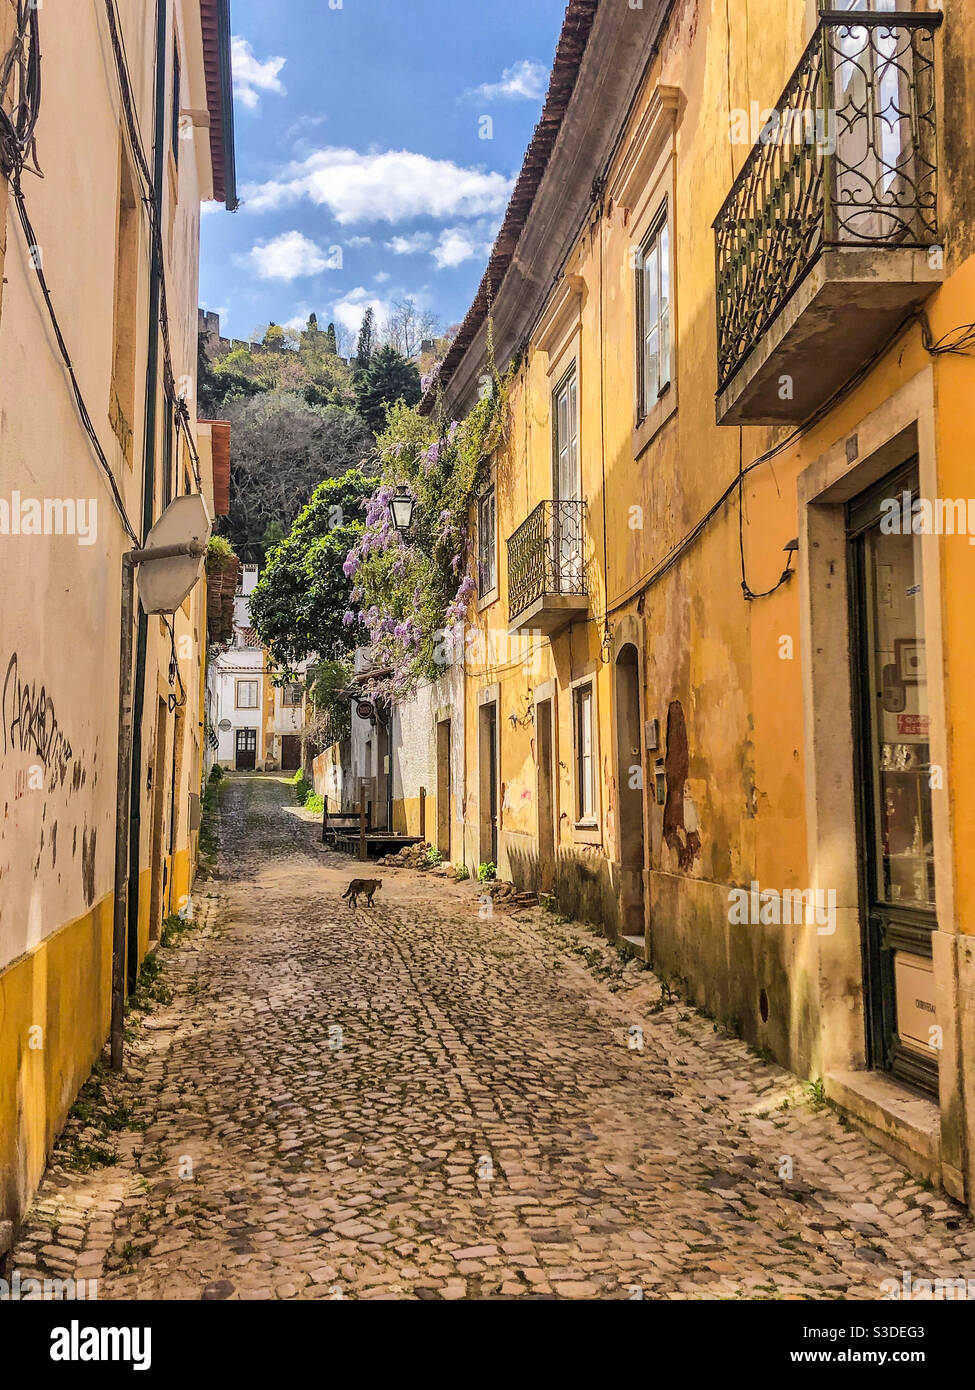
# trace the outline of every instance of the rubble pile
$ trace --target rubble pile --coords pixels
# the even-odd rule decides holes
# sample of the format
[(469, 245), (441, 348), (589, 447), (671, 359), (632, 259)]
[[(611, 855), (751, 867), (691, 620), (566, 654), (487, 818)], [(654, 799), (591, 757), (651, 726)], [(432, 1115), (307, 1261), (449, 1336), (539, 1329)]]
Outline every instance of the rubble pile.
[(406, 868), (418, 870), (430, 870), (442, 866), (432, 862), (428, 856), (433, 847), (427, 841), (413, 845), (407, 845), (395, 852), (379, 858), (377, 862), (381, 866)]
[(481, 885), (481, 891), (486, 893), (505, 911), (511, 912), (538, 905), (538, 899), (536, 894), (520, 890), (513, 884), (496, 880), (492, 880)]

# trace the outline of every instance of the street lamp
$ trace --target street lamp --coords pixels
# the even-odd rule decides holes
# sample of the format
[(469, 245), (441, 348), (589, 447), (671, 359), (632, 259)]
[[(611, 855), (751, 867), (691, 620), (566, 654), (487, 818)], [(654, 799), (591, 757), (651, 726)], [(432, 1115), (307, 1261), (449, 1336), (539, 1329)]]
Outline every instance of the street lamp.
[(405, 485), (401, 485), (389, 503), (392, 522), (395, 529), (401, 533), (407, 532), (411, 527), (415, 503), (414, 497)]

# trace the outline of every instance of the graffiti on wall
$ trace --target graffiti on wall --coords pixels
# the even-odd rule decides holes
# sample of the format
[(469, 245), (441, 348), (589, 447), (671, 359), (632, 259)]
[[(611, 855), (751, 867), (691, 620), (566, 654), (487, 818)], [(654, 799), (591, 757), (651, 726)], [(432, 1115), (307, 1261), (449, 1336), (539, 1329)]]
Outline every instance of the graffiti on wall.
[(18, 656), (15, 651), (7, 663), (0, 701), (0, 717), (2, 721), (4, 759), (12, 753), (22, 752), (37, 760), (44, 767), (50, 789), (62, 786), (67, 776), (72, 757), (72, 748), (58, 721), (53, 700), (44, 687), (21, 677)]

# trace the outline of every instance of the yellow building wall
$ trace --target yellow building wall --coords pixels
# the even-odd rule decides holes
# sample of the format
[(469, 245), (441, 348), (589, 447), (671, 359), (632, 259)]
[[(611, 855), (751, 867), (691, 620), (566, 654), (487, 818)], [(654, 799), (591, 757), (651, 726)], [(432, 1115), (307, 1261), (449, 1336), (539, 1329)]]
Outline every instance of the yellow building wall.
[[(661, 50), (639, 94), (606, 181), (607, 195), (571, 251), (549, 304), (575, 286), (570, 329), (536, 329), (510, 386), (507, 441), (494, 460), (498, 499), (498, 601), (468, 613), (471, 628), (503, 640), (507, 627), (507, 540), (538, 503), (553, 496), (551, 393), (571, 359), (577, 364), (582, 488), (587, 501), (588, 617), (552, 639), (537, 640), (526, 669), (507, 647), (480, 668), (467, 657), (465, 841), (469, 863), (481, 861), (477, 701), (497, 687), (500, 776), (500, 875), (537, 887), (537, 732), (531, 721), (510, 721), (525, 712), (526, 693), (554, 681), (557, 712), (559, 895), (566, 908), (617, 931), (620, 839), (612, 654), (625, 629), (640, 632), (642, 719), (659, 721), (660, 748), (642, 752), (647, 840), (645, 897), (652, 955), (662, 973), (683, 980), (697, 1000), (802, 1072), (815, 1075), (821, 1064), (818, 966), (801, 929), (729, 925), (729, 890), (757, 882), (780, 891), (810, 887), (800, 586), (796, 578), (769, 597), (746, 602), (742, 594), (737, 495), (733, 492), (696, 541), (658, 583), (646, 579), (752, 461), (786, 436), (788, 429), (716, 426), (715, 257), (712, 222), (752, 146), (729, 140), (729, 109), (773, 106), (798, 61), (813, 12), (802, 0), (777, 5), (756, 24), (754, 6), (709, 7), (689, 0), (676, 7)], [(757, 593), (773, 586), (787, 563), (783, 546), (798, 534), (797, 481), (803, 470), (919, 373), (934, 372), (939, 484), (943, 496), (966, 497), (972, 492), (970, 405), (975, 384), (971, 359), (929, 356), (914, 324), (825, 420), (745, 478), (743, 545), (748, 583)], [(975, 825), (971, 698), (974, 659), (964, 617), (975, 578), (975, 546), (942, 546), (945, 666), (950, 715), (950, 791), (957, 921), (962, 932), (972, 933), (975, 875), (967, 851)], [(632, 255), (666, 195), (676, 276), (673, 291), (675, 409), (640, 448), (634, 440), (636, 296)], [(591, 672), (595, 683), (600, 797), (598, 834), (573, 827), (571, 682)], [(975, 279), (968, 224), (955, 226), (946, 283), (926, 304), (935, 337), (975, 317)], [(653, 786), (654, 760), (666, 756), (668, 713), (679, 702), (687, 730), (686, 823), (667, 838)], [(646, 184), (612, 201), (658, 86), (680, 92), (675, 128), (647, 170)], [(972, 24), (954, 7), (954, 49), (971, 50)], [(760, 982), (774, 1002), (768, 1024), (760, 1018)]]

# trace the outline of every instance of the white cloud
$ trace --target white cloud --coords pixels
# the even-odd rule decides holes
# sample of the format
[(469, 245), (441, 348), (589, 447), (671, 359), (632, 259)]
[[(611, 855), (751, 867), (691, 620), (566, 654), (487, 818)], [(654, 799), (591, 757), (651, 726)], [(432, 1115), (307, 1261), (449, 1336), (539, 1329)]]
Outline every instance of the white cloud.
[(423, 231), (395, 236), (385, 243), (385, 248), (397, 256), (430, 253), (438, 269), (452, 268), (470, 259), (487, 257), (492, 247), (498, 224), (481, 219), (468, 226), (445, 226), (437, 235)]
[(433, 234), (421, 231), (407, 235), (396, 235), (384, 245), (396, 255), (408, 255), (417, 254), (429, 250), (434, 244)]
[(524, 59), (503, 70), (500, 80), (494, 83), (486, 83), (465, 94), (484, 100), (524, 100), (539, 101), (544, 97), (548, 83), (549, 71), (545, 64), (533, 59)]
[(260, 278), (290, 281), (300, 277), (317, 274), (333, 266), (317, 245), (298, 231), (294, 230), (282, 234), (268, 242), (255, 245), (240, 261), (254, 271)]
[(389, 316), (391, 307), (390, 301), (382, 299), (372, 294), (363, 287), (356, 287), (333, 305), (332, 320), (353, 333), (358, 333), (366, 309), (372, 307), (378, 325), (382, 325)]
[(345, 244), (348, 249), (356, 249), (372, 245), (372, 237), (364, 235), (358, 235), (348, 238)]
[(391, 277), (389, 273), (384, 271), (379, 271), (374, 277), (374, 282), (377, 284), (383, 284), (389, 281)]
[(451, 227), (442, 229), (436, 245), (431, 250), (438, 269), (452, 268), (470, 259), (488, 257), (492, 247), (492, 238), (475, 229), (459, 227)]
[(286, 61), (285, 57), (272, 57), (262, 61), (256, 57), (248, 40), (239, 35), (232, 38), (232, 60), (234, 92), (241, 105), (251, 110), (258, 106), (261, 92), (267, 92), (285, 95), (287, 91), (278, 76)]
[(306, 198), (317, 206), (327, 206), (341, 225), (367, 220), (395, 223), (411, 217), (428, 216), (439, 219), (486, 216), (504, 211), (514, 181), (507, 176), (404, 150), (362, 154), (352, 149), (329, 147), (289, 166), (283, 178), (244, 188), (245, 206), (251, 211), (269, 211)]
[[(304, 136), (305, 132), (315, 129), (326, 123), (329, 118), (324, 114), (315, 115), (305, 114), (298, 117), (296, 121), (288, 128), (283, 137), (283, 142), (288, 143)], [(307, 144), (306, 140), (302, 137), (300, 144)]]
[(306, 329), (311, 310), (308, 306), (302, 304), (298, 308), (292, 318), (281, 325), (287, 330), (294, 332), (301, 332)]

